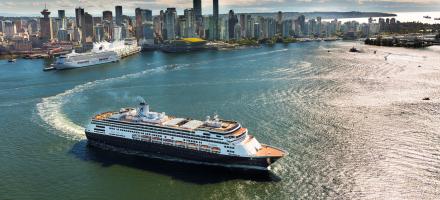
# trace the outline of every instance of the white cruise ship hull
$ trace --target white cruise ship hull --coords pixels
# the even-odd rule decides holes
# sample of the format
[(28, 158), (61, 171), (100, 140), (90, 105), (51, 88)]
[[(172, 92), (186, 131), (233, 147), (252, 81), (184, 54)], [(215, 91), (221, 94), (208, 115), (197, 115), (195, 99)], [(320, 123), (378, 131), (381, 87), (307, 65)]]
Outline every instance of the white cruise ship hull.
[(110, 59), (103, 61), (98, 60), (100, 59), (95, 59), (89, 60), (89, 61), (84, 63), (78, 62), (60, 63), (58, 65), (58, 63), (54, 65), (55, 69), (61, 70), (68, 69), (73, 69), (87, 67), (92, 66), (109, 63), (116, 62), (120, 61), (119, 60), (119, 58), (115, 57), (111, 58), (108, 58)]

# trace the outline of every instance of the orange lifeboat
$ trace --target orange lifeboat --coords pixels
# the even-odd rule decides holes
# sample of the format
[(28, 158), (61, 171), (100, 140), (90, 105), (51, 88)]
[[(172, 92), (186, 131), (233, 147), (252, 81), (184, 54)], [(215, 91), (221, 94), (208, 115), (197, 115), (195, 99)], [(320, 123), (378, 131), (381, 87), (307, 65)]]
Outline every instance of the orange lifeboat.
[(213, 153), (220, 153), (220, 148), (216, 147), (212, 147), (211, 149)]
[(189, 143), (188, 146), (189, 149), (197, 149), (197, 145), (193, 143)]

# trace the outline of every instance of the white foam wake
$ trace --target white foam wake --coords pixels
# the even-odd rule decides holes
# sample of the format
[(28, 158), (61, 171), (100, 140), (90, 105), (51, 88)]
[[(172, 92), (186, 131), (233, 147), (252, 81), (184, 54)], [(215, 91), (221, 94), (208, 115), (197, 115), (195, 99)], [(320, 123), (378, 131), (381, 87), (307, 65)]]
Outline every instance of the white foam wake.
[(138, 78), (144, 75), (163, 71), (169, 67), (167, 66), (163, 66), (157, 68), (151, 69), (136, 73), (124, 75), (123, 76), (88, 82), (84, 84), (78, 85), (71, 89), (67, 90), (62, 93), (58, 94), (54, 96), (43, 98), (41, 102), (36, 105), (37, 109), (37, 113), (40, 118), (48, 125), (55, 130), (54, 132), (58, 135), (74, 140), (80, 140), (85, 139), (84, 128), (80, 125), (74, 123), (64, 114), (62, 109), (64, 105), (68, 104), (72, 96), (79, 93), (89, 90), (95, 87), (128, 79)]

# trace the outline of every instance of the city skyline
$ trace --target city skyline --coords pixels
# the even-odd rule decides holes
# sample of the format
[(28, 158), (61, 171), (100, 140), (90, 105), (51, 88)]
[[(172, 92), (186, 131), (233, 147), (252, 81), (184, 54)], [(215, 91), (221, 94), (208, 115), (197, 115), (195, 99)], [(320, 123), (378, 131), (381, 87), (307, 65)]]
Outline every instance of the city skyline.
[[(240, 1), (239, 3), (231, 0), (220, 0), (219, 12), (224, 15), (232, 8), (236, 13), (247, 12), (274, 12), (279, 10), (285, 12), (302, 12), (325, 11), (373, 11), (388, 12), (427, 11), (436, 11), (440, 10), (440, 5), (433, 0), (414, 1), (406, 0), (312, 0), (263, 0), (259, 1), (253, 0)], [(178, 13), (185, 11), (184, 9), (192, 7), (193, 0), (153, 0), (137, 1), (133, 0), (117, 1), (110, 1), (97, 0), (93, 1), (83, 0), (57, 0), (35, 1), (27, 0), (18, 2), (7, 0), (0, 0), (0, 2), (3, 6), (0, 10), (0, 15), (7, 16), (39, 16), (39, 13), (46, 5), (49, 10), (55, 10), (62, 9), (66, 10), (66, 16), (71, 17), (75, 16), (74, 8), (80, 6), (86, 8), (90, 14), (95, 15), (100, 13), (104, 10), (113, 10), (116, 5), (122, 5), (126, 14), (134, 16), (134, 9), (139, 7), (145, 9), (149, 9), (153, 11), (153, 15), (159, 14), (159, 11), (168, 7), (175, 7)], [(206, 0), (202, 2), (202, 14), (212, 14), (212, 0)]]

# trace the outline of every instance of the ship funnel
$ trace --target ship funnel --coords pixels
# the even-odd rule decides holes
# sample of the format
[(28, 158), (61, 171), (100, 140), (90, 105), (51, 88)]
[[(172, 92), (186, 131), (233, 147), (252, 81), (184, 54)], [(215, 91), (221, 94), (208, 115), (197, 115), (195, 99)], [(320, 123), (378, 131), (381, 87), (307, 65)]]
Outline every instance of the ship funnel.
[(145, 102), (141, 102), (140, 105), (139, 111), (139, 115), (146, 116), (147, 116), (147, 115), (149, 112), (149, 105)]

